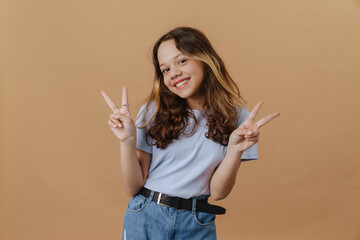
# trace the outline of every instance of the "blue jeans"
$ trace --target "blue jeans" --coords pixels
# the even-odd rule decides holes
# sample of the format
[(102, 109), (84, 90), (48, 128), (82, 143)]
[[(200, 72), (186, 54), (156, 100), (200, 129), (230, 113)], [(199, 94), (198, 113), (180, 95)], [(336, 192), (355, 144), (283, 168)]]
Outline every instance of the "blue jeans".
[(159, 205), (155, 201), (151, 201), (155, 192), (152, 191), (148, 199), (142, 195), (138, 194), (131, 198), (127, 207), (124, 218), (122, 238), (124, 240), (217, 240), (215, 222), (216, 215), (202, 212), (195, 212), (196, 199), (202, 199), (210, 197), (208, 196), (201, 196), (193, 199), (193, 210), (185, 210)]

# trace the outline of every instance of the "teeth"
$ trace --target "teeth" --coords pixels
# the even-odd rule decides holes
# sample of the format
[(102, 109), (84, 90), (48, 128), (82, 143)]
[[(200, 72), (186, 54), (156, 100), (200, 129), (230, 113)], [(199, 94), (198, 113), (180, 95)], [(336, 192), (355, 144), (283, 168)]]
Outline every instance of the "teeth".
[(176, 87), (180, 87), (181, 86), (190, 80), (187, 79), (175, 85)]

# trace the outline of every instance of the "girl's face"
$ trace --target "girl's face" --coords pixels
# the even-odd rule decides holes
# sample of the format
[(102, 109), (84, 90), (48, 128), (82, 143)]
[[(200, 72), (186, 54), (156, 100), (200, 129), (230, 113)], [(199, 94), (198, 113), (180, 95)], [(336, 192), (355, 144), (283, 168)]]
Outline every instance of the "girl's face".
[(204, 65), (202, 61), (194, 59), (192, 59), (187, 55), (180, 52), (176, 47), (174, 40), (168, 40), (161, 43), (158, 49), (158, 61), (160, 66), (160, 70), (162, 71), (165, 84), (170, 91), (182, 98), (186, 99), (188, 104), (190, 108), (195, 109), (201, 109), (202, 103), (202, 97), (200, 94), (200, 89), (204, 76)]

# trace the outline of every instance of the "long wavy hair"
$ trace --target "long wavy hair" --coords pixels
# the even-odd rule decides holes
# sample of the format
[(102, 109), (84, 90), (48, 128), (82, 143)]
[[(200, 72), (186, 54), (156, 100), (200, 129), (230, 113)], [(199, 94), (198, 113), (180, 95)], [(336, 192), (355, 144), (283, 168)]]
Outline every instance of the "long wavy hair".
[[(153, 63), (155, 70), (155, 74), (152, 91), (146, 101), (144, 118), (149, 110), (150, 105), (155, 102), (156, 108), (152, 115), (140, 128), (144, 128), (153, 118), (153, 121), (146, 133), (146, 139), (149, 145), (155, 145), (159, 148), (164, 149), (171, 143), (179, 138), (185, 131), (188, 124), (188, 120), (192, 117), (195, 121), (194, 127), (191, 133), (192, 134), (197, 126), (197, 122), (193, 112), (188, 107), (186, 100), (173, 93), (165, 86), (163, 75), (158, 62), (158, 50), (161, 43), (168, 40), (174, 40), (177, 48), (180, 52), (187, 55), (191, 58), (199, 60), (204, 63), (204, 78), (200, 90), (204, 98), (203, 108), (207, 122), (208, 131), (204, 136), (215, 142), (227, 146), (230, 134), (236, 127), (238, 120), (236, 106), (246, 105), (246, 101), (241, 97), (239, 89), (230, 76), (222, 60), (213, 48), (210, 42), (202, 32), (196, 29), (188, 27), (179, 27), (170, 31), (157, 40), (153, 48)], [(151, 137), (153, 141), (149, 141)]]

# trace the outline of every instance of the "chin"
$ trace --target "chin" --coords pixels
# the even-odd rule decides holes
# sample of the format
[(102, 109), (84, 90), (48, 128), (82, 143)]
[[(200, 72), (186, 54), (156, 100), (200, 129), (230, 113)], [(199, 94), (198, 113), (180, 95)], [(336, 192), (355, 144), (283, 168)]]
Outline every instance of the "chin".
[(181, 94), (177, 93), (173, 93), (183, 99), (185, 99), (189, 97), (189, 95), (184, 93), (179, 93)]

